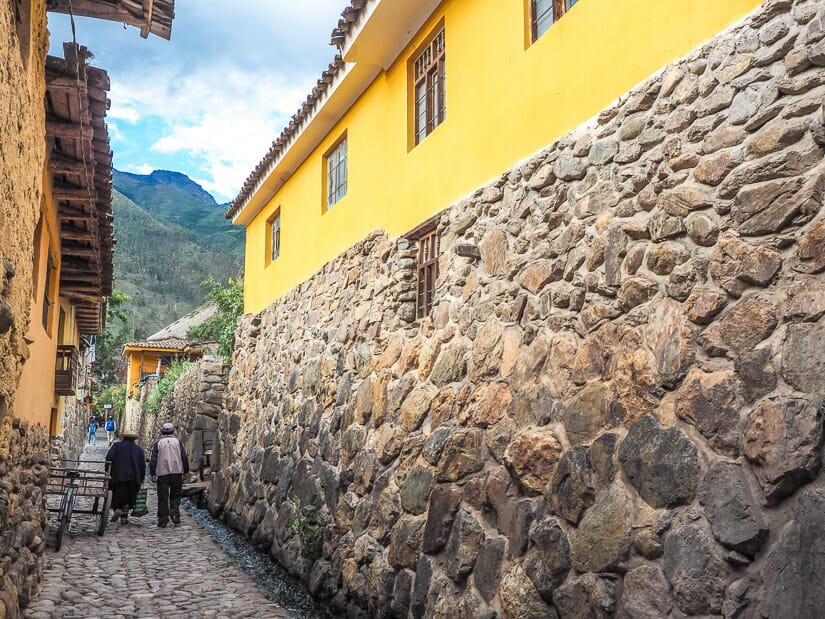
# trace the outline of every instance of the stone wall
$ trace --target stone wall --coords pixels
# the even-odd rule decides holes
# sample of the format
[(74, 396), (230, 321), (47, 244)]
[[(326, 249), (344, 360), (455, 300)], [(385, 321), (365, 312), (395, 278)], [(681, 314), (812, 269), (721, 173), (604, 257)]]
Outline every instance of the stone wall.
[[(745, 23), (647, 81), (588, 125), (442, 213), (438, 225), (443, 251), (432, 318), (409, 324), (410, 243), (374, 233), (258, 315), (242, 318), (220, 429), (220, 470), (212, 477), (209, 506), (350, 616), (449, 617), (651, 617), (712, 616), (813, 617), (825, 606), (822, 453), (825, 391), (825, 123), (825, 6), (814, 0), (771, 0)], [(458, 243), (478, 249), (478, 260), (453, 253)]]
[(0, 460), (0, 617), (19, 617), (19, 607), (27, 605), (37, 590), (42, 573), (46, 534), (46, 523), (44, 507), (44, 488), (48, 475), (48, 436), (43, 428), (15, 420), (12, 425), (12, 436), (7, 457)]
[[(70, 460), (80, 459), (86, 442), (88, 422), (87, 408), (73, 396), (65, 397), (65, 402), (63, 411), (64, 417), (63, 436), (52, 437), (52, 453), (58, 457)], [(105, 437), (105, 431), (101, 436)]]
[[(202, 463), (206, 464), (203, 472), (206, 476), (211, 473), (217, 456), (215, 448), (219, 414), (221, 413), (228, 372), (228, 368), (218, 359), (207, 357), (191, 365), (176, 382), (173, 390), (161, 401), (157, 415), (150, 415), (144, 411), (145, 403), (157, 383), (156, 379), (149, 380), (141, 388), (137, 397), (133, 400), (131, 413), (139, 431), (139, 443), (146, 449), (148, 458), (149, 450), (160, 433), (161, 424), (171, 421), (175, 426), (177, 435), (184, 440), (189, 457), (191, 478), (200, 477)], [(204, 454), (209, 458), (203, 459)]]
[(218, 424), (217, 420), (221, 412), (228, 372), (228, 368), (219, 360), (209, 357), (193, 364), (176, 382), (173, 393), (162, 404), (158, 423), (171, 422), (175, 425), (177, 435), (183, 439), (189, 456), (191, 478), (200, 477), (202, 463), (204, 467), (203, 475), (209, 475), (216, 464), (216, 439)]

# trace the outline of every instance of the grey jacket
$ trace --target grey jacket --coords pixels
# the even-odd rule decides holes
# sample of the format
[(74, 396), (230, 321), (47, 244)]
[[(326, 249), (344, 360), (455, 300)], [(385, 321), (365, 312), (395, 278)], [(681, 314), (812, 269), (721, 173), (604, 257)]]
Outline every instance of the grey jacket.
[(189, 472), (189, 466), (188, 457), (182, 441), (176, 436), (170, 434), (161, 436), (153, 445), (150, 458), (150, 474), (153, 476), (161, 476), (175, 474), (185, 474)]

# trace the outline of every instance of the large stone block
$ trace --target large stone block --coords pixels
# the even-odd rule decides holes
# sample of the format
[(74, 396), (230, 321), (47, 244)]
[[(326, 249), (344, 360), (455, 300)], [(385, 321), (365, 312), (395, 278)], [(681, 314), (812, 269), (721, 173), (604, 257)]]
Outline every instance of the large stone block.
[(621, 482), (616, 481), (607, 490), (586, 513), (580, 524), (571, 549), (572, 564), (579, 572), (600, 572), (615, 569), (625, 558), (630, 548), (631, 538), (631, 525), (629, 500)]
[(560, 619), (608, 619), (615, 614), (617, 599), (617, 583), (611, 575), (584, 574), (575, 578), (556, 590), (553, 596), (553, 602)]
[(818, 616), (825, 607), (825, 521), (822, 516), (825, 511), (825, 493), (820, 489), (809, 489), (800, 495), (791, 508), (791, 523), (784, 529), (762, 565), (761, 574), (763, 584), (759, 613), (761, 617), (786, 617), (790, 619), (800, 619)]
[(712, 538), (696, 525), (690, 524), (675, 529), (666, 537), (664, 549), (664, 572), (673, 587), (673, 593), (680, 610), (689, 615), (700, 615), (719, 614), (723, 602), (729, 569), (717, 553)]
[(708, 470), (699, 488), (699, 499), (704, 508), (714, 535), (719, 542), (750, 557), (755, 556), (767, 537), (769, 532), (761, 513), (750, 491), (743, 470), (737, 465), (726, 463), (717, 463)]
[(562, 453), (562, 447), (554, 433), (549, 429), (529, 430), (515, 439), (507, 449), (505, 456), (508, 467), (525, 492), (534, 495), (541, 494), (548, 483), (552, 480)]
[(591, 506), (595, 500), (596, 486), (595, 473), (590, 461), (589, 450), (585, 447), (579, 446), (565, 452), (560, 459), (555, 476), (551, 483), (547, 488), (547, 501), (554, 511), (571, 523), (577, 525), (585, 510)]
[(676, 427), (663, 429), (654, 417), (647, 415), (631, 426), (628, 433), (619, 450), (619, 457), (626, 474), (643, 499), (653, 507), (670, 507), (689, 502), (694, 498), (698, 482), (699, 468), (698, 453), (694, 444)]
[(821, 450), (823, 439), (823, 400), (819, 398), (812, 399), (778, 396), (760, 402), (749, 415), (743, 437), (743, 453), (749, 461), (769, 504), (774, 504), (817, 476), (821, 465)]
[(822, 353), (825, 348), (825, 321), (821, 320), (814, 324), (792, 324), (788, 326), (787, 333), (782, 349), (782, 375), (785, 380), (799, 391), (825, 395), (825, 357)]
[(711, 443), (719, 452), (734, 456), (738, 453), (739, 419), (739, 408), (736, 396), (735, 374), (731, 371), (724, 371), (708, 373), (693, 368), (685, 379), (682, 385), (676, 393), (675, 410), (679, 417), (695, 426)]

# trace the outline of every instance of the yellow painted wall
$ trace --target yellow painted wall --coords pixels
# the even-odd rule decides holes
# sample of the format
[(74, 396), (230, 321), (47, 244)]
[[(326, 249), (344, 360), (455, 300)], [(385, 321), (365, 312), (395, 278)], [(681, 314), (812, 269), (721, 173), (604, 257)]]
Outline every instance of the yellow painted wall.
[[(51, 275), (51, 298), (56, 300), (59, 281), (60, 250), (56, 209), (47, 189), (41, 208), (39, 244), (34, 250), (38, 258), (32, 262), (36, 268), (31, 305), (31, 318), (27, 336), (31, 342), (29, 346), (29, 359), (25, 362), (17, 392), (16, 416), (50, 429), (52, 408), (57, 408), (59, 404), (54, 393), (54, 382), (58, 329), (59, 306), (56, 302), (49, 311), (48, 329), (44, 328), (42, 318), (48, 256), (50, 253), (55, 268)], [(50, 187), (48, 176), (44, 174), (44, 186)]]
[[(378, 76), (352, 108), (246, 228), (245, 312), (257, 312), (318, 270), (321, 266), (375, 229), (384, 229), (394, 237), (402, 234), (590, 118), (660, 68), (681, 57), (754, 9), (761, 0), (581, 0), (532, 46), (526, 40), (527, 0), (446, 0), (391, 68)], [(416, 147), (408, 149), (408, 58), (443, 16), (446, 30), (446, 121)], [(346, 130), (348, 138), (348, 194), (324, 214), (323, 155)], [(276, 261), (267, 265), (267, 220), (278, 208), (281, 213), (281, 253)]]

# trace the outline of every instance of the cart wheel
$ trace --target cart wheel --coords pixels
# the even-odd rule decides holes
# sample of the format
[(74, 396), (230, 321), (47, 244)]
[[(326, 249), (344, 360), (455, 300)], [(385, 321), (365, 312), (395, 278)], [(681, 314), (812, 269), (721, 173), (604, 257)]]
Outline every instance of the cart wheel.
[(58, 516), (59, 520), (56, 535), (55, 551), (60, 551), (64, 535), (69, 526), (75, 501), (75, 489), (71, 486), (67, 491), (62, 502), (61, 509)]
[(109, 490), (106, 495), (106, 496), (100, 516), (98, 528), (97, 533), (99, 537), (104, 535), (109, 518), (109, 512), (113, 496), (113, 492)]
[(64, 532), (65, 532), (66, 524), (64, 516), (65, 511), (60, 511), (58, 514), (58, 524), (56, 533), (55, 544), (55, 550), (57, 553), (61, 549)]

